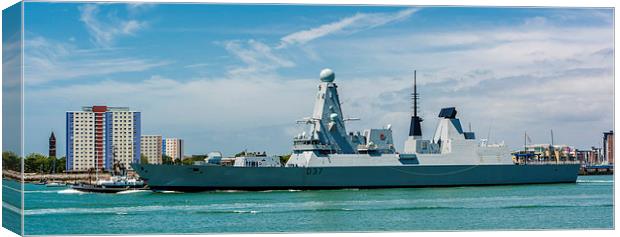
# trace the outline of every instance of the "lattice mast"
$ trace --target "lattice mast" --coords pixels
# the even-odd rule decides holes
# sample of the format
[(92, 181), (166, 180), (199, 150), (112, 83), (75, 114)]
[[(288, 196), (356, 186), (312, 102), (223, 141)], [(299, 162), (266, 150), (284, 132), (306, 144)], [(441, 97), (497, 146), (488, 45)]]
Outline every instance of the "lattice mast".
[(411, 122), (410, 127), (409, 136), (412, 136), (416, 138), (422, 138), (421, 123), (424, 120), (418, 116), (418, 103), (419, 95), (417, 92), (417, 85), (416, 70), (414, 70), (414, 79), (413, 92), (411, 95), (411, 97), (413, 105), (413, 115), (411, 118)]

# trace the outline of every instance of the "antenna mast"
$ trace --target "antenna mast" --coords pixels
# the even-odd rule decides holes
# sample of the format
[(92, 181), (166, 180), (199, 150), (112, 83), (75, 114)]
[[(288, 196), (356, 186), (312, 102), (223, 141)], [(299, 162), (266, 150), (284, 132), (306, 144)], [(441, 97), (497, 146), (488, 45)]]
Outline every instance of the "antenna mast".
[(554, 144), (554, 136), (552, 128), (550, 134), (551, 132), (551, 146), (555, 145)]
[(418, 117), (417, 112), (417, 104), (418, 106), (417, 100), (419, 96), (417, 93), (417, 85), (416, 70), (414, 70), (414, 88), (413, 86), (414, 91), (412, 96), (413, 98), (413, 103), (414, 117)]
[(411, 95), (411, 97), (413, 101), (413, 115), (411, 119), (411, 121), (409, 135), (410, 136), (418, 138), (421, 138), (422, 134), (421, 127), (421, 122), (424, 120), (418, 116), (418, 103), (419, 95), (417, 92), (417, 85), (416, 70), (414, 70), (414, 79), (413, 92)]
[(527, 164), (528, 157), (527, 148), (527, 139), (528, 141), (527, 131), (525, 131), (524, 134), (524, 157), (525, 155), (524, 160), (524, 164)]

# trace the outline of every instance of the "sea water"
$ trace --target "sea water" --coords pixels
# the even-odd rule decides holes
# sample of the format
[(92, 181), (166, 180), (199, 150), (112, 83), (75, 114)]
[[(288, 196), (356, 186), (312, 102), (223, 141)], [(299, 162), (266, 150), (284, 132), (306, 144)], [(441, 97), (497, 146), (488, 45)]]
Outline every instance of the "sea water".
[(357, 189), (310, 191), (293, 190), (252, 192), (246, 191), (216, 191), (195, 193), (130, 191), (115, 194), (84, 193), (66, 188), (54, 188), (31, 184), (25, 184), (25, 233), (29, 235), (52, 234), (56, 235), (77, 234), (199, 233), (280, 232), (335, 232), (465, 230), (554, 229), (613, 229), (613, 176), (581, 176), (576, 183), (562, 184), (435, 188), (383, 189)]

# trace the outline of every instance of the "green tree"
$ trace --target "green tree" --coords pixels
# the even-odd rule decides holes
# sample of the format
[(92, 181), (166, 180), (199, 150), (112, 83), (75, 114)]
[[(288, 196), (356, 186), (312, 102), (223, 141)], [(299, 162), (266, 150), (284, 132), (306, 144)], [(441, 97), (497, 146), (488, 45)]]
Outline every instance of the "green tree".
[(165, 164), (172, 164), (174, 163), (172, 158), (171, 157), (166, 155), (162, 155), (162, 163)]
[(25, 160), (24, 161), (24, 166), (25, 172), (32, 173), (34, 172), (39, 173), (48, 173), (51, 171), (52, 165), (52, 160), (50, 159), (46, 156), (42, 154), (36, 153), (32, 153), (28, 155), (27, 155)]
[(192, 165), (194, 161), (192, 160), (194, 159), (188, 158), (183, 160), (180, 162), (184, 165)]
[(56, 165), (56, 173), (62, 173), (66, 171), (66, 156), (65, 158), (64, 156), (57, 160)]
[(205, 160), (207, 156), (205, 155), (195, 155), (191, 157), (186, 157), (183, 161), (182, 159), (182, 164), (187, 165), (192, 165), (197, 161), (203, 161)]
[(148, 161), (148, 157), (146, 155), (142, 154), (141, 155), (140, 160), (140, 164), (146, 164), (150, 163)]
[(2, 168), (8, 170), (16, 171), (20, 171), (21, 169), (21, 158), (15, 153), (10, 151), (6, 151), (2, 153)]

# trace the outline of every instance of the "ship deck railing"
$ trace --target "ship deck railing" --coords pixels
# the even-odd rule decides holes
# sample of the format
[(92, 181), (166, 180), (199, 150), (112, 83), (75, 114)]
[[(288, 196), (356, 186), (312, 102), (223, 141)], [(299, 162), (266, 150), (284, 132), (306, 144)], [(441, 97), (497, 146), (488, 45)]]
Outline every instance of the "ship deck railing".
[(558, 164), (579, 164), (582, 162), (578, 161), (519, 161), (515, 163), (517, 164), (524, 165), (541, 165)]
[(329, 150), (333, 149), (331, 147), (327, 145), (317, 144), (294, 144), (293, 149), (296, 150), (306, 151), (317, 150)]

